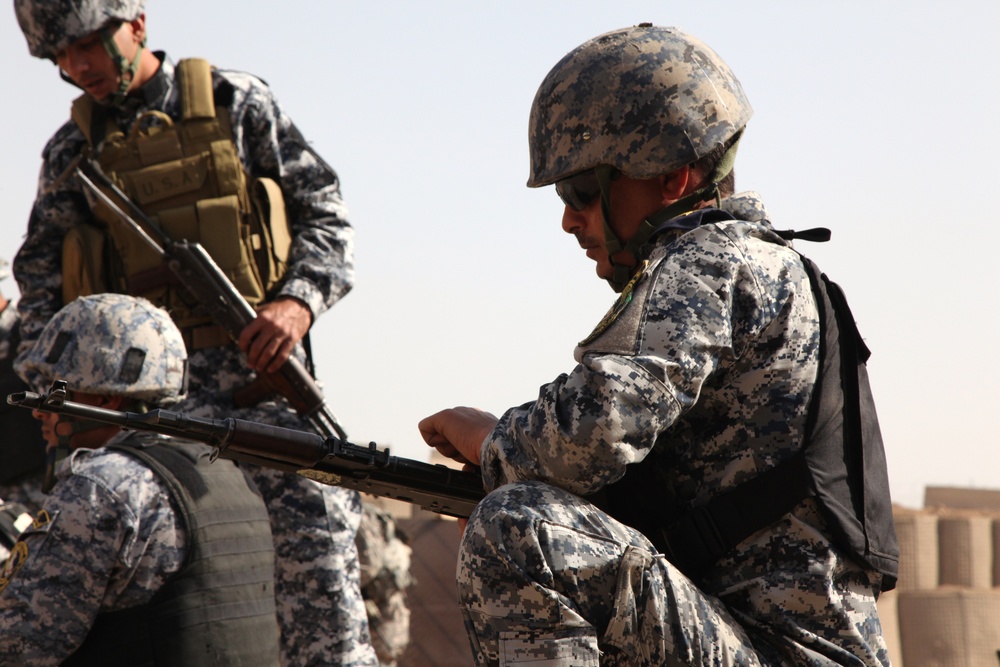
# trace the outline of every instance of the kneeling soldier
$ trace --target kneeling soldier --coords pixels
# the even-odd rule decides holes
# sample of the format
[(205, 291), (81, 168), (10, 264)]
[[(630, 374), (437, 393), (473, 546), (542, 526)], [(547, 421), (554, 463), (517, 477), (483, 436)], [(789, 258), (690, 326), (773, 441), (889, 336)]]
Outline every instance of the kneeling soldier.
[[(274, 556), (267, 512), (256, 488), (231, 461), (210, 462), (211, 450), (206, 446), (38, 412), (49, 447), (68, 447), (72, 453), (60, 464), (54, 488), (32, 525), (22, 533), (0, 575), (0, 663), (42, 665), (100, 664), (105, 665), (277, 665), (279, 638), (274, 602)], [(187, 357), (182, 337), (167, 313), (141, 298), (105, 294), (80, 298), (63, 308), (46, 326), (27, 362), (42, 378), (67, 380), (71, 400), (111, 409), (136, 410), (173, 404), (186, 393)]]

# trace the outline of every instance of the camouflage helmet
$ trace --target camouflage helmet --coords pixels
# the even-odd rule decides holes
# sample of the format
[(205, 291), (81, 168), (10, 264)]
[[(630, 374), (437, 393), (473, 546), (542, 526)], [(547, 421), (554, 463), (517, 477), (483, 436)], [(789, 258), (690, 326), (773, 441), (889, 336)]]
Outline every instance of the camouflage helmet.
[(70, 44), (115, 22), (132, 21), (144, 13), (145, 0), (15, 0), (15, 10), (20, 27), (27, 41), (30, 53), (33, 57), (55, 60), (56, 54)]
[(78, 298), (61, 309), (47, 324), (23, 364), (25, 372), (52, 381), (56, 379), (66, 380), (70, 389), (106, 396), (122, 396), (161, 405), (169, 404), (184, 396), (187, 388), (187, 354), (181, 334), (167, 312), (140, 298), (117, 294), (99, 294)]
[(671, 172), (702, 157), (728, 141), (743, 128), (753, 112), (738, 80), (718, 55), (705, 44), (675, 28), (644, 25), (621, 29), (591, 39), (564, 56), (546, 76), (534, 97), (529, 124), (531, 170), (528, 187), (540, 187), (601, 165), (608, 165), (633, 178), (644, 179)]

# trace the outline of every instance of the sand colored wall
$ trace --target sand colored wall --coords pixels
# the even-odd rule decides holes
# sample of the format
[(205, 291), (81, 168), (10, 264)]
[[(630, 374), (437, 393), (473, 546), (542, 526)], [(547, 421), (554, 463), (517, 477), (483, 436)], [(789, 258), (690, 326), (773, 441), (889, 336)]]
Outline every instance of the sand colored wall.
[(927, 497), (935, 506), (919, 510), (896, 507), (894, 512), (900, 545), (900, 575), (897, 589), (882, 596), (879, 601), (879, 611), (893, 666), (898, 667), (996, 667), (1000, 664), (1000, 492), (971, 491), (964, 495), (960, 489), (929, 490)]

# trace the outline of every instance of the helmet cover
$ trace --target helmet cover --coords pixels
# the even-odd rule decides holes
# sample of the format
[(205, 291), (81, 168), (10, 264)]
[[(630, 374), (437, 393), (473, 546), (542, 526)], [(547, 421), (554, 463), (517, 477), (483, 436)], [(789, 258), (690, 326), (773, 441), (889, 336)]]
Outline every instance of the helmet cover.
[(51, 381), (58, 379), (66, 381), (70, 389), (98, 395), (128, 397), (164, 406), (183, 397), (187, 388), (187, 352), (180, 332), (166, 311), (141, 298), (117, 294), (99, 294), (78, 298), (60, 310), (48, 323), (23, 363), (24, 373)]
[(744, 127), (753, 112), (740, 84), (724, 61), (703, 42), (675, 28), (644, 24), (603, 34), (580, 45), (556, 64), (542, 82), (533, 101), (529, 123), (530, 168), (529, 187), (540, 187), (603, 164), (613, 166), (631, 178), (644, 179), (668, 173), (699, 159), (726, 142)]
[(19, 24), (28, 44), (29, 51), (32, 56), (55, 61), (57, 53), (74, 42), (95, 32), (116, 21), (125, 22), (134, 20), (144, 13), (145, 0), (15, 0), (15, 10)]

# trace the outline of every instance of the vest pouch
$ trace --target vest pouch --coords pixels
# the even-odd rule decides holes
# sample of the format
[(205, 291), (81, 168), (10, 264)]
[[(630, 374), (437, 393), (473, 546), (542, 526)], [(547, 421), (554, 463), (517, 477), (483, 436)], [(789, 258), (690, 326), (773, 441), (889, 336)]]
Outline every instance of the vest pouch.
[(142, 165), (153, 165), (179, 159), (184, 155), (178, 135), (172, 119), (166, 114), (156, 109), (145, 113), (136, 120), (129, 134), (127, 142), (133, 154), (138, 155)]
[[(149, 213), (156, 212), (157, 204), (161, 202), (172, 207), (183, 204), (193, 204), (206, 194), (211, 158), (209, 153), (201, 153), (121, 174), (124, 185), (124, 190), (141, 208)], [(210, 194), (232, 194), (229, 192), (221, 193), (217, 191)]]
[[(132, 201), (172, 239), (199, 242), (252, 307), (260, 304), (283, 274), (291, 242), (280, 188), (272, 181), (254, 195), (233, 140), (228, 109), (214, 105), (212, 70), (206, 61), (190, 58), (177, 64), (177, 84), (181, 102), (179, 119), (158, 110), (144, 112), (124, 134), (87, 95), (73, 102), (73, 119), (86, 137), (103, 169)], [(209, 323), (197, 298), (182, 288), (158, 254), (102, 204), (90, 202), (96, 218), (106, 224), (113, 242), (105, 242), (105, 255), (117, 258), (112, 290), (145, 297), (168, 310), (181, 329)], [(81, 274), (69, 279), (73, 292), (85, 281)], [(278, 237), (278, 250), (274, 251), (274, 236)]]
[[(95, 253), (93, 249), (96, 238), (92, 230), (77, 230), (83, 243), (93, 247), (85, 256), (92, 259), (103, 257), (103, 268), (96, 269), (103, 274), (105, 291), (136, 294), (130, 291), (130, 280), (133, 275), (162, 265), (162, 261), (158, 253), (149, 247), (143, 239), (125, 222), (120, 219), (103, 201), (95, 200), (91, 207), (95, 217), (100, 222), (100, 226), (94, 226), (104, 237), (100, 255)], [(81, 284), (81, 277), (64, 276), (64, 283)], [(112, 192), (105, 192), (110, 198), (116, 199)], [(64, 243), (64, 253), (68, 251)]]
[(270, 294), (283, 277), (287, 269), (292, 239), (282, 192), (279, 185), (271, 178), (258, 178), (253, 183), (251, 193), (252, 206), (251, 227), (251, 241), (255, 260), (264, 288), (265, 294)]
[(199, 201), (196, 206), (198, 221), (200, 242), (251, 306), (257, 305), (264, 300), (264, 289), (254, 261), (249, 255), (249, 247), (251, 232), (248, 226), (243, 224), (238, 198), (233, 195), (224, 197)]
[(81, 296), (105, 293), (109, 291), (104, 271), (105, 231), (93, 225), (83, 223), (76, 225), (69, 230), (63, 238), (62, 254), (63, 283), (62, 287), (63, 305), (67, 304)]

